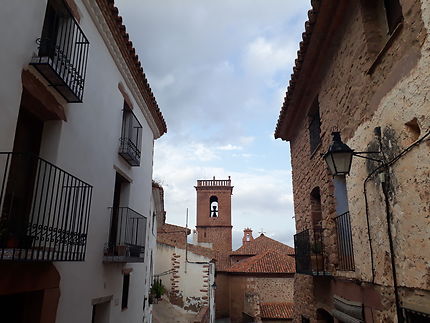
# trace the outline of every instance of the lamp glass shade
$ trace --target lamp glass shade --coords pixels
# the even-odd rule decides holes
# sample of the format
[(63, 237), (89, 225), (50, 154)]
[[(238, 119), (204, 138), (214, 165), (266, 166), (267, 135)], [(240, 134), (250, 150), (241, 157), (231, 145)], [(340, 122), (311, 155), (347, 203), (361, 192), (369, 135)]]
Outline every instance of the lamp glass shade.
[(327, 164), (332, 175), (335, 176), (343, 176), (348, 175), (350, 171), (353, 153), (352, 151), (347, 151), (349, 152), (331, 152), (327, 153), (324, 157)]
[(333, 176), (344, 176), (349, 174), (351, 166), (352, 158), (354, 153), (352, 149), (344, 143), (342, 142), (341, 137), (339, 132), (333, 132), (333, 141), (324, 157), (324, 161), (325, 160), (330, 171)]

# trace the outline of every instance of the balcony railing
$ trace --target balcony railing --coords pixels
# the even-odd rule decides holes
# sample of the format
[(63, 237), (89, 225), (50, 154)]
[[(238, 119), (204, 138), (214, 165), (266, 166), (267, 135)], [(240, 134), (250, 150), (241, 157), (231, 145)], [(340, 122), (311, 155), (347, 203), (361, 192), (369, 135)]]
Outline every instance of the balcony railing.
[(50, 84), (53, 87), (64, 97), (67, 102), (82, 102), (84, 89), (87, 60), (89, 48), (89, 42), (83, 32), (65, 4), (61, 1), (56, 1), (50, 0), (48, 3), (42, 35), (37, 41), (38, 45), (38, 53), (32, 59), (30, 64), (34, 66)]
[(45, 160), (34, 155), (22, 153), (0, 152), (0, 209), (1, 213), (0, 222), (0, 261), (83, 261), (85, 256), (92, 190), (92, 186)]
[(301, 274), (314, 275), (327, 275), (324, 252), (323, 235), (323, 229), (319, 228), (311, 230), (308, 229), (294, 235), (295, 253), (296, 272)]
[(124, 109), (123, 115), (122, 132), (120, 140), (119, 155), (123, 157), (131, 166), (139, 166), (141, 158), (141, 151), (140, 149), (141, 145), (142, 127), (136, 116), (133, 113), (127, 106)]
[(336, 224), (337, 236), (338, 258), (339, 261), (337, 269), (344, 271), (351, 271), (355, 270), (354, 259), (353, 246), (351, 225), (350, 220), (350, 215), (348, 211), (334, 218)]
[(146, 217), (127, 207), (120, 207), (116, 208), (110, 208), (111, 212), (109, 238), (109, 240), (105, 247), (104, 256), (104, 262), (143, 262), (144, 258), (146, 235), (146, 229), (147, 221)]
[(141, 152), (136, 146), (134, 142), (129, 137), (125, 137), (120, 139), (120, 143), (119, 154), (132, 166), (139, 166), (140, 164)]
[(212, 179), (214, 180), (197, 180), (197, 185), (198, 187), (203, 186), (221, 186), (223, 187), (228, 186), (226, 187), (231, 186), (231, 180), (218, 180)]

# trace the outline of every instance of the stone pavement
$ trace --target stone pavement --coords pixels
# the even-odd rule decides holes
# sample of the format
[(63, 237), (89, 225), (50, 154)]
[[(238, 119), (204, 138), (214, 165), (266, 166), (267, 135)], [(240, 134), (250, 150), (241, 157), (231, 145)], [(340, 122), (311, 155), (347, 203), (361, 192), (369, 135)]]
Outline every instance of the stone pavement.
[(196, 314), (191, 314), (187, 313), (183, 310), (178, 307), (173, 305), (163, 298), (158, 303), (153, 305), (152, 318), (152, 323), (189, 323), (194, 321)]

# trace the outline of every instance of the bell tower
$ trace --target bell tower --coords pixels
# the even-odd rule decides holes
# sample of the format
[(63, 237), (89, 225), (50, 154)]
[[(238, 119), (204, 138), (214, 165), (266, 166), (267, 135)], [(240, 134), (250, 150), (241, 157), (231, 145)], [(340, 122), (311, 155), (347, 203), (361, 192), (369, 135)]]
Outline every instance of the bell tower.
[(219, 252), (219, 254), (228, 253), (232, 250), (232, 236), (231, 213), (231, 197), (233, 189), (231, 185), (230, 175), (227, 180), (216, 180), (214, 176), (212, 180), (197, 180), (197, 186), (195, 186), (197, 193), (197, 226), (196, 224), (198, 242), (213, 243), (213, 249)]

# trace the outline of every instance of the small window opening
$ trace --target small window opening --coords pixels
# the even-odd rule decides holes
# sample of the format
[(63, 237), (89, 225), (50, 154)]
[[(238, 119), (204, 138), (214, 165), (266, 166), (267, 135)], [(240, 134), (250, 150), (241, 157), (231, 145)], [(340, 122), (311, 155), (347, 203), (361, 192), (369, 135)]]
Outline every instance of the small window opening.
[(248, 232), (246, 235), (246, 241), (250, 241), (250, 235)]
[(315, 187), (311, 192), (310, 196), (311, 204), (311, 214), (312, 224), (314, 228), (320, 228), (322, 224), (322, 213), (321, 202), (320, 189), (319, 187)]
[(413, 142), (419, 139), (419, 137), (421, 134), (421, 130), (416, 117), (413, 118), (413, 119), (406, 123), (405, 124), (407, 128), (408, 133), (411, 140)]
[(211, 196), (210, 199), (210, 217), (218, 217), (219, 213), (218, 204), (218, 198), (215, 196)]
[(129, 288), (130, 278), (130, 274), (124, 274), (123, 277), (123, 286), (122, 297), (122, 301), (121, 306), (122, 310), (127, 309), (128, 305)]
[(403, 18), (401, 4), (400, 6), (399, 0), (384, 0), (384, 3), (387, 21), (388, 29), (389, 34), (391, 34), (402, 20)]

